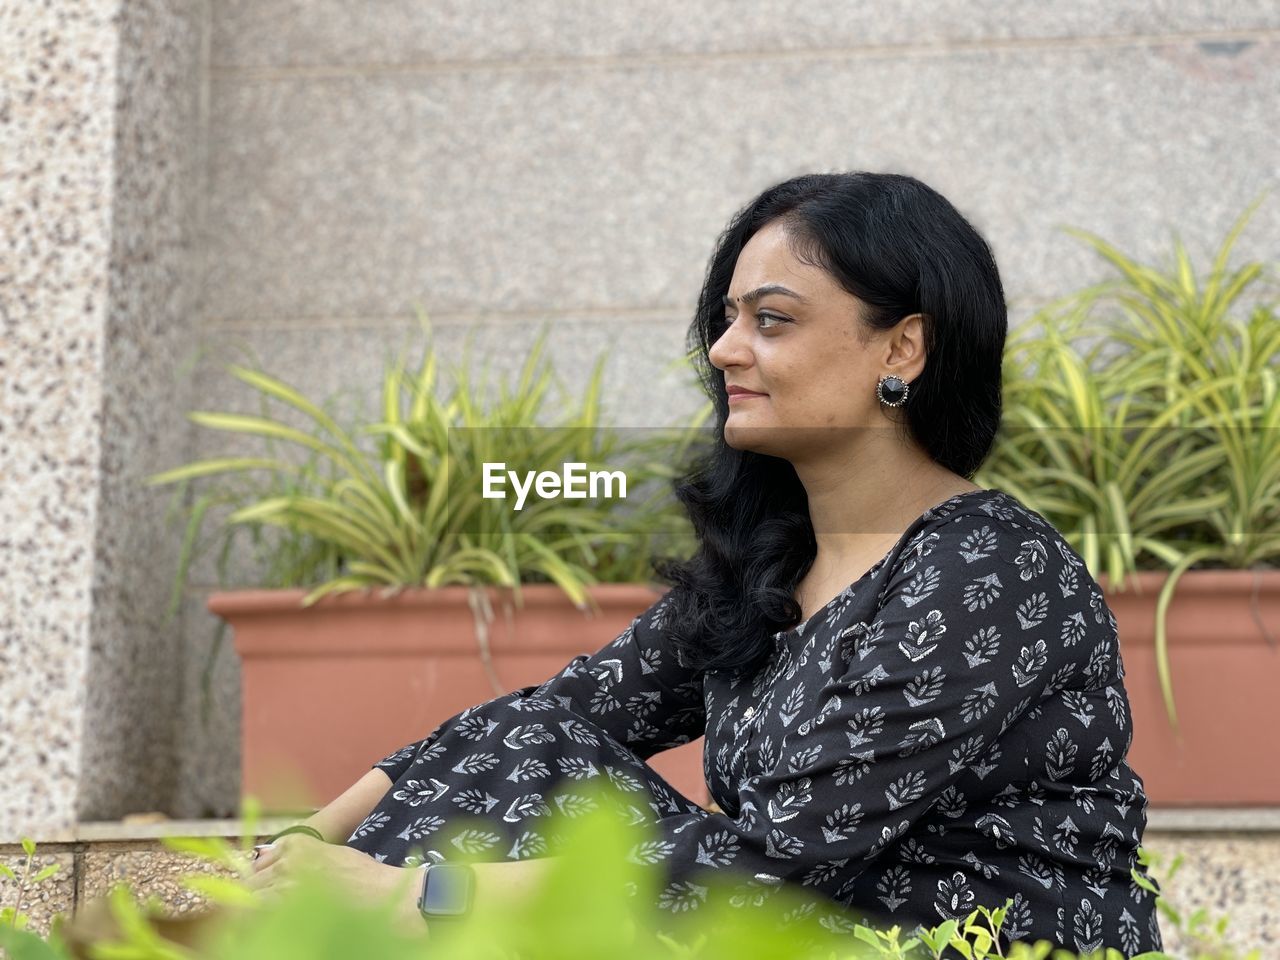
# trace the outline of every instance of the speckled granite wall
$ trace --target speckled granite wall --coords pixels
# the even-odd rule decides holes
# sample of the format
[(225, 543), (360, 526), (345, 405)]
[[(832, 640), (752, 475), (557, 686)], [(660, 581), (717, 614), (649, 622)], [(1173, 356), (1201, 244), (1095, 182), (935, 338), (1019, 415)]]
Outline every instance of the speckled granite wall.
[(75, 817), (80, 772), (84, 693), (93, 599), (92, 583), (98, 508), (98, 465), (101, 453), (101, 368), (110, 284), (112, 161), (115, 139), (114, 92), (118, 31), (112, 20), (119, 0), (86, 0), (80, 3), (0, 4), (0, 170), (0, 338), (0, 546), (5, 570), (0, 582), (0, 762), (0, 837), (43, 821), (66, 823)]
[(102, 819), (169, 804), (175, 787), (175, 722), (182, 669), (180, 627), (160, 624), (176, 545), (162, 526), (165, 493), (140, 489), (137, 479), (182, 457), (189, 381), (175, 372), (190, 350), (198, 174), (202, 6), (178, 0), (0, 2), (0, 215), (4, 223), (0, 251), (0, 564), (0, 770), (0, 838), (85, 818)]
[(182, 460), (186, 452), (191, 391), (184, 367), (192, 363), (200, 257), (198, 224), (203, 178), (200, 123), (203, 4), (184, 0), (124, 0), (115, 24), (120, 36), (116, 86), (110, 286), (103, 355), (98, 520), (95, 533), (94, 597), (78, 811), (80, 818), (107, 819), (135, 811), (166, 809), (173, 803), (179, 767), (176, 719), (180, 711), (184, 652), (180, 621), (163, 622), (179, 537), (162, 523), (170, 490), (144, 487), (143, 477)]

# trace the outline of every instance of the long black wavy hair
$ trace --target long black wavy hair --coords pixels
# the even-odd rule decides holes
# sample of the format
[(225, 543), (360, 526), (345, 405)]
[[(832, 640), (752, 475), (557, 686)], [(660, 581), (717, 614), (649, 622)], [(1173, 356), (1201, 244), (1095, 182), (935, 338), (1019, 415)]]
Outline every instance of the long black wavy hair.
[[(816, 558), (817, 546), (804, 489), (789, 461), (727, 446), (723, 433), (729, 410), (723, 372), (710, 363), (708, 351), (725, 328), (723, 296), (727, 294), (739, 252), (756, 232), (773, 220), (783, 221), (795, 256), (827, 271), (842, 288), (868, 305), (861, 321), (870, 331), (890, 329), (913, 312), (923, 314), (927, 364), (913, 383), (899, 423), (936, 462), (968, 480), (989, 454), (1000, 422), (1002, 360), (1007, 327), (1007, 309), (997, 267), (987, 242), (943, 196), (911, 176), (863, 172), (801, 175), (769, 187), (733, 216), (713, 251), (687, 341), (699, 377), (715, 408), (715, 431), (710, 446), (674, 484), (675, 494), (688, 513), (699, 545), (691, 559), (655, 558), (653, 568), (672, 588), (663, 627), (683, 663), (705, 670), (745, 671), (754, 668), (771, 652), (774, 633), (798, 624), (802, 614), (793, 592)], [(874, 390), (874, 384), (856, 384), (857, 389)]]

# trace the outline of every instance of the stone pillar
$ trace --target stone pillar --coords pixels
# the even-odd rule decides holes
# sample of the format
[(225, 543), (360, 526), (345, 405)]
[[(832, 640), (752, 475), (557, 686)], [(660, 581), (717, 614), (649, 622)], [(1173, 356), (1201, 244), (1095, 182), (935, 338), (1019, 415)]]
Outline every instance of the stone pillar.
[(180, 367), (190, 352), (198, 197), (205, 4), (160, 0), (0, 0), (0, 569), (0, 839), (165, 806), (175, 789), (175, 728), (182, 669), (180, 626), (161, 623), (178, 541), (162, 524), (170, 491), (144, 488), (140, 478), (180, 461), (188, 433), (183, 415), (189, 404)]

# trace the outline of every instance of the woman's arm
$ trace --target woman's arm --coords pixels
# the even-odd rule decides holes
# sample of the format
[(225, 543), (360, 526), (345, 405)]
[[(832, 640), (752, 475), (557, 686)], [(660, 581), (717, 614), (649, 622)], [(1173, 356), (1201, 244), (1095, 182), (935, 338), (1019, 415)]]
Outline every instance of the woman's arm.
[[(343, 883), (359, 901), (369, 904), (385, 904), (390, 896), (396, 897), (393, 919), (408, 935), (424, 931), (424, 919), (418, 909), (418, 899), (422, 889), (424, 867), (406, 867), (392, 866), (345, 845), (321, 843), (306, 835), (286, 835), (252, 862), (252, 874), (247, 882), (250, 889), (269, 895), (278, 894), (295, 883), (293, 875), (299, 862), (306, 861), (314, 868)], [(474, 911), (493, 915), (504, 908), (522, 905), (539, 890), (549, 869), (561, 858), (557, 856), (525, 860), (473, 864), (475, 872)]]
[[(558, 855), (517, 861), (487, 862), (474, 863), (475, 881), (473, 911), (490, 912), (503, 907), (521, 904), (536, 894), (549, 871), (559, 860)], [(411, 869), (415, 871), (415, 878), (404, 895), (402, 906), (407, 915), (418, 916), (417, 898), (421, 891), (421, 875), (423, 867), (411, 868), (393, 868), (400, 870)]]
[(318, 830), (328, 843), (344, 843), (373, 808), (392, 786), (392, 781), (382, 769), (373, 767), (339, 796), (314, 814), (301, 822)]

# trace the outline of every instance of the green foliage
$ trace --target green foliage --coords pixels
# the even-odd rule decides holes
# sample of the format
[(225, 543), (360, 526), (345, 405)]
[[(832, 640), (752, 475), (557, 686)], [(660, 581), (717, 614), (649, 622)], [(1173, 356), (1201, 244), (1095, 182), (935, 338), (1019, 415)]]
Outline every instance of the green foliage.
[[(1170, 930), (1175, 931), (1181, 941), (1189, 945), (1191, 950), (1189, 955), (1199, 960), (1261, 960), (1261, 951), (1257, 949), (1242, 952), (1226, 940), (1226, 931), (1229, 921), (1227, 914), (1213, 919), (1205, 907), (1198, 907), (1187, 914), (1175, 907), (1168, 898), (1160, 893), (1148, 878), (1159, 870), (1165, 858), (1140, 846), (1137, 859), (1140, 865), (1147, 868), (1147, 877), (1134, 868), (1130, 874), (1139, 886), (1157, 895), (1155, 904), (1163, 919), (1161, 926), (1166, 936)], [(1183, 855), (1177, 854), (1169, 865), (1160, 886), (1167, 886), (1177, 874), (1184, 861)]]
[[(661, 874), (630, 856), (637, 846), (653, 838), (651, 826), (627, 826), (620, 793), (603, 783), (592, 796), (586, 812), (573, 818), (556, 812), (548, 834), (560, 838), (542, 883), (526, 899), (483, 904), (468, 921), (408, 933), (393, 922), (393, 901), (368, 904), (345, 888), (340, 879), (304, 869), (281, 895), (266, 900), (253, 893), (243, 882), (250, 874), (246, 854), (254, 837), (246, 836), (238, 849), (225, 841), (167, 837), (166, 846), (233, 868), (231, 879), (191, 873), (185, 878), (227, 912), (194, 948), (161, 937), (156, 922), (165, 911), (154, 897), (141, 904), (126, 884), (116, 885), (108, 896), (118, 935), (93, 943), (92, 956), (101, 960), (342, 960), (363, 956), (394, 960), (446, 955), (453, 960), (644, 960), (775, 960), (925, 960), (960, 956), (970, 960), (1086, 960), (1046, 942), (1016, 943), (1003, 951), (998, 938), (1006, 908), (978, 907), (962, 921), (951, 920), (929, 929), (879, 929), (854, 922), (824, 923), (835, 905), (818, 906), (798, 888), (780, 887), (753, 908), (729, 906), (728, 896), (744, 878), (723, 870), (696, 875), (699, 908), (675, 916), (654, 906)], [(1153, 893), (1165, 920), (1193, 938), (1195, 960), (1258, 960), (1261, 952), (1239, 953), (1223, 942), (1226, 918), (1212, 923), (1201, 909), (1184, 918), (1137, 869), (1133, 877)], [(67, 960), (71, 955), (55, 935), (47, 941), (24, 931), (0, 928), (0, 945), (13, 960)], [(1113, 947), (1090, 955), (1088, 960), (1122, 960)], [(1143, 953), (1140, 960), (1176, 960), (1170, 954)], [(1143, 849), (1139, 862), (1150, 865), (1153, 857)]]
[(1121, 278), (1092, 287), (1043, 308), (1009, 338), (1004, 365), (1005, 412), (993, 452), (975, 478), (981, 485), (1002, 488), (1045, 516), (1081, 554), (1094, 577), (1104, 571), (1116, 590), (1137, 569), (1169, 569), (1157, 602), (1156, 648), (1159, 678), (1170, 725), (1178, 729), (1167, 655), (1166, 612), (1181, 574), (1191, 567), (1259, 568), (1280, 556), (1280, 325), (1275, 298), (1255, 304), (1245, 320), (1234, 312), (1264, 271), (1258, 262), (1230, 270), (1228, 257), (1253, 207), (1233, 226), (1202, 285), (1180, 241), (1167, 271), (1138, 263), (1096, 236), (1074, 229), (1118, 270)]
[[(464, 365), (447, 400), (436, 390), (437, 359), (430, 344), (414, 372), (399, 357), (385, 369), (378, 417), (352, 429), (282, 380), (238, 365), (230, 371), (260, 397), (261, 414), (191, 413), (194, 423), (262, 442), (264, 455), (207, 459), (153, 476), (149, 483), (180, 483), (174, 502), (196, 483), (169, 610), (174, 612), (206, 517), (215, 508), (234, 509), (220, 533), (219, 582), (236, 532), (248, 529), (269, 565), (264, 586), (311, 586), (306, 603), (338, 590), (456, 583), (509, 585), (520, 604), (520, 583), (555, 582), (582, 608), (588, 583), (648, 581), (654, 537), (680, 556), (693, 552), (694, 536), (668, 489), (711, 411), (709, 404), (682, 431), (638, 431), (628, 443), (617, 430), (600, 430), (601, 357), (576, 409), (540, 428), (553, 373), (540, 365), (544, 331), (513, 386), (499, 384), (491, 409), (482, 410), (473, 399), (494, 397), (486, 367), (478, 384)], [(1259, 262), (1232, 269), (1228, 259), (1256, 203), (1232, 227), (1202, 282), (1180, 240), (1169, 267), (1143, 265), (1095, 235), (1075, 229), (1120, 276), (1045, 306), (1009, 338), (1004, 359), (1004, 417), (992, 454), (974, 479), (1005, 490), (1046, 516), (1080, 552), (1093, 575), (1105, 573), (1117, 590), (1139, 568), (1170, 571), (1157, 599), (1156, 663), (1169, 722), (1178, 729), (1167, 651), (1167, 610), (1182, 573), (1193, 567), (1260, 568), (1280, 555), (1280, 325), (1274, 298), (1255, 303), (1245, 319), (1237, 315), (1266, 272)], [(480, 464), (501, 461), (525, 470), (557, 470), (565, 462), (583, 462), (588, 470), (626, 466), (634, 486), (656, 488), (644, 502), (542, 501), (519, 512), (479, 494)], [(308, 424), (295, 427), (268, 412), (270, 400)], [(263, 547), (268, 528), (279, 536)]]
[[(632, 854), (642, 844), (653, 839), (653, 827), (626, 824), (623, 797), (609, 784), (600, 784), (575, 816), (552, 813), (547, 835), (557, 838), (544, 879), (526, 899), (480, 902), (476, 913), (464, 922), (407, 932), (393, 921), (394, 901), (367, 903), (334, 877), (301, 868), (294, 884), (273, 898), (262, 898), (244, 884), (252, 872), (246, 857), (256, 835), (256, 804), (248, 804), (245, 830), (238, 846), (220, 838), (165, 837), (165, 846), (230, 869), (231, 878), (187, 873), (184, 885), (201, 891), (224, 914), (192, 947), (162, 937), (163, 905), (153, 895), (141, 903), (127, 884), (115, 885), (107, 898), (117, 934), (93, 941), (89, 952), (97, 960), (343, 960), (365, 956), (393, 960), (446, 956), (456, 960), (704, 960), (930, 960), (959, 957), (969, 960), (1124, 960), (1114, 947), (1080, 957), (1043, 941), (1002, 946), (998, 938), (1007, 907), (980, 906), (961, 921), (950, 920), (931, 928), (880, 929), (845, 918), (834, 905), (790, 885), (774, 888), (754, 907), (733, 907), (727, 901), (746, 878), (722, 869), (695, 875), (697, 909), (674, 915), (655, 906), (662, 875)], [(1202, 908), (1187, 914), (1173, 907), (1149, 877), (1135, 869), (1131, 876), (1154, 895), (1167, 932), (1174, 927), (1191, 947), (1183, 960), (1260, 960), (1261, 951), (1240, 952), (1225, 941), (1226, 917), (1213, 921)], [(56, 932), (47, 941), (15, 926), (0, 926), (0, 956), (20, 960), (69, 960), (73, 956)], [(1152, 951), (1133, 960), (1180, 960), (1170, 954)], [(1159, 858), (1140, 848), (1138, 858), (1143, 867), (1158, 864)], [(1172, 879), (1182, 861), (1176, 858), (1166, 879)]]
[(304, 416), (311, 424), (304, 430), (270, 416), (198, 411), (188, 416), (202, 426), (272, 443), (285, 442), (312, 458), (319, 457), (327, 473), (279, 456), (221, 457), (196, 462), (147, 478), (154, 485), (259, 471), (294, 482), (281, 489), (270, 483), (262, 492), (219, 498), (238, 505), (227, 524), (267, 525), (304, 534), (332, 549), (341, 571), (309, 592), (305, 604), (342, 589), (496, 583), (518, 589), (520, 581), (555, 582), (581, 607), (589, 603), (582, 586), (614, 572), (592, 548), (608, 542), (632, 543), (643, 524), (619, 531), (614, 523), (621, 513), (619, 501), (539, 501), (515, 512), (506, 501), (483, 498), (479, 483), (485, 463), (505, 462), (524, 471), (559, 470), (565, 462), (582, 462), (588, 470), (627, 466), (633, 485), (671, 476), (672, 451), (686, 448), (694, 432), (645, 431), (641, 439), (625, 443), (618, 431), (600, 429), (601, 358), (589, 380), (580, 407), (550, 424), (539, 425), (553, 372), (539, 365), (546, 331), (537, 340), (513, 389), (499, 383), (492, 409), (480, 410), (472, 398), (490, 396), (487, 369), (477, 384), (465, 368), (455, 371), (456, 384), (447, 401), (436, 394), (437, 357), (430, 343), (416, 373), (410, 375), (400, 357), (385, 371), (380, 418), (357, 429), (358, 434), (377, 438), (373, 449), (339, 425), (334, 417), (285, 382), (259, 371), (233, 365), (230, 372), (256, 391)]
[(47, 941), (37, 935), (22, 929), (7, 928), (0, 922), (0, 958), (7, 957), (11, 960), (66, 960), (68, 954), (60, 950), (56, 940), (51, 939)]
[[(26, 857), (20, 875), (4, 863), (0, 863), (0, 876), (16, 884), (15, 903), (11, 906), (0, 905), (0, 946), (15, 950), (22, 949), (38, 950), (30, 954), (14, 953), (15, 957), (27, 956), (36, 957), (43, 956), (36, 947), (30, 946), (30, 935), (23, 935), (30, 918), (22, 912), (24, 904), (32, 892), (30, 888), (46, 881), (59, 871), (60, 865), (55, 863), (44, 866), (32, 876), (36, 855), (37, 845), (31, 837), (23, 837), (20, 842)], [(15, 945), (23, 943), (29, 945), (21, 948)]]
[[(219, 584), (224, 584), (234, 534), (249, 529), (269, 567), (264, 587), (310, 586), (304, 606), (334, 592), (377, 588), (388, 594), (410, 586), (493, 585), (511, 586), (516, 604), (522, 605), (521, 583), (555, 582), (579, 608), (599, 608), (584, 588), (599, 582), (647, 582), (654, 552), (688, 555), (695, 546), (690, 526), (672, 496), (669, 482), (690, 450), (711, 407), (682, 429), (612, 429), (601, 424), (603, 357), (599, 359), (576, 408), (564, 399), (545, 412), (554, 372), (541, 362), (546, 330), (539, 335), (515, 383), (490, 388), (487, 361), (479, 382), (473, 381), (469, 361), (453, 372), (454, 386), (446, 399), (437, 386), (438, 363), (425, 314), (420, 318), (427, 344), (415, 371), (399, 356), (386, 365), (377, 417), (347, 429), (338, 416), (285, 382), (262, 371), (233, 364), (229, 371), (258, 395), (260, 414), (197, 411), (188, 415), (196, 424), (262, 445), (261, 456), (221, 456), (194, 462), (147, 478), (150, 485), (178, 484), (169, 514), (195, 485), (167, 614), (176, 612), (193, 560), (211, 546), (201, 539), (206, 518), (215, 510), (231, 510), (216, 536)], [(582, 463), (584, 471), (624, 469), (628, 480), (628, 499), (531, 499), (517, 512), (508, 501), (482, 497), (483, 464), (500, 462), (515, 470), (560, 472), (566, 462)], [(225, 632), (221, 624), (203, 672), (207, 715), (210, 670)], [(493, 401), (486, 410), (476, 404), (477, 397)]]

